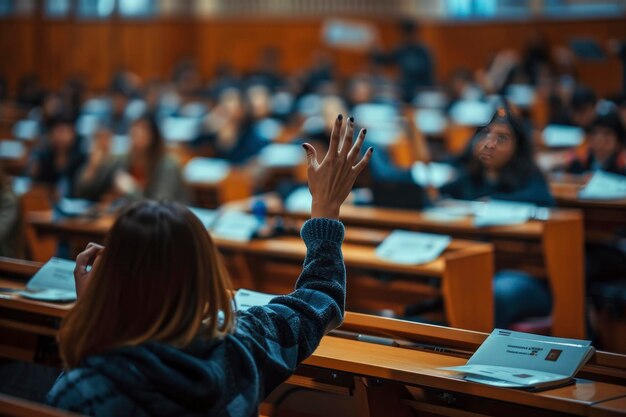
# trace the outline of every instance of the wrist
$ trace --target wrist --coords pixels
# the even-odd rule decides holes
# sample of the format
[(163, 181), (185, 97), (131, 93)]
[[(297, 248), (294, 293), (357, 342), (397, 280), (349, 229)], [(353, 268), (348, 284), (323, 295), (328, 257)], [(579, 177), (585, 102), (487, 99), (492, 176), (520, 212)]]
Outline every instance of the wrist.
[(333, 204), (328, 204), (313, 202), (311, 209), (311, 218), (319, 218), (338, 219), (340, 211), (340, 206), (332, 205)]

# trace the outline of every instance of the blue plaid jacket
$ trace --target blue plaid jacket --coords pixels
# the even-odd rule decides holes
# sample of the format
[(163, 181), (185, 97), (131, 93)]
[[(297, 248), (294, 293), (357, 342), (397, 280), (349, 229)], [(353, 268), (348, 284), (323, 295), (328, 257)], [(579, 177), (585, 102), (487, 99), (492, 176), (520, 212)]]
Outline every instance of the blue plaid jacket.
[(345, 269), (341, 250), (344, 228), (340, 222), (327, 219), (313, 219), (306, 222), (300, 233), (308, 249), (304, 266), (293, 293), (275, 298), (266, 306), (252, 308), (238, 316), (236, 330), (221, 340), (198, 340), (182, 350), (163, 343), (148, 343), (138, 346), (114, 349), (85, 359), (79, 367), (68, 370), (59, 377), (47, 398), (49, 405), (87, 415), (105, 416), (258, 416), (258, 405), (272, 390), (291, 375), (299, 364), (315, 350), (324, 334), (340, 324), (343, 318), (345, 302)]

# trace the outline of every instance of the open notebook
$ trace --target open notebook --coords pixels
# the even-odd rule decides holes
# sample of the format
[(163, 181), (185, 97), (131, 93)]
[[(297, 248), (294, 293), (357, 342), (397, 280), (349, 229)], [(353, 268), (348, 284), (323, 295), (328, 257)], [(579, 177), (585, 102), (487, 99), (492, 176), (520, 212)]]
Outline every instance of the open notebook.
[(67, 302), (76, 300), (76, 291), (74, 277), (75, 262), (53, 257), (38, 270), (37, 272), (28, 282), (25, 290), (20, 292), (21, 297), (34, 299), (42, 301)]
[(500, 387), (540, 390), (566, 385), (573, 382), (573, 378), (580, 369), (593, 355), (595, 351), (590, 341), (551, 337), (499, 329), (495, 329), (464, 366), (447, 367), (440, 369), (455, 371), (463, 373), (466, 380)]

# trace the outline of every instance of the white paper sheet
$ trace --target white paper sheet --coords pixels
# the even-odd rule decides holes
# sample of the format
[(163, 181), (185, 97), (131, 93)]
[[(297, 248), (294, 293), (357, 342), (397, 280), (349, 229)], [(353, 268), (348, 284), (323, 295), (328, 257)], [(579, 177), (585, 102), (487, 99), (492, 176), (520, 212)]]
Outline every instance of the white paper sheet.
[(236, 294), (234, 298), (237, 310), (242, 311), (247, 311), (250, 307), (267, 305), (271, 300), (277, 296), (277, 295), (270, 294), (254, 291), (247, 289), (239, 289)]
[(376, 255), (382, 259), (393, 263), (404, 264), (420, 264), (429, 262), (435, 260), (445, 249), (451, 243), (451, 236), (412, 232), (401, 230), (394, 230), (376, 249)]
[(25, 140), (34, 140), (38, 136), (39, 132), (39, 125), (37, 121), (33, 120), (24, 119), (19, 121), (14, 124), (12, 131), (13, 137), (18, 139)]
[(302, 212), (309, 213), (311, 210), (312, 201), (312, 197), (308, 187), (300, 187), (290, 193), (286, 199), (284, 205), (287, 212)]
[(522, 224), (530, 220), (533, 216), (537, 208), (534, 204), (514, 202), (492, 200), (476, 208), (474, 220), (474, 225), (478, 227), (505, 225), (511, 225)]
[(626, 198), (626, 177), (620, 175), (609, 173), (602, 171), (596, 171), (586, 185), (579, 193), (579, 198), (584, 199), (607, 200), (622, 199)]
[(53, 257), (39, 269), (26, 285), (26, 290), (19, 293), (23, 297), (36, 299), (44, 301), (71, 301), (76, 299), (76, 291), (74, 277), (75, 262), (63, 259)]
[(207, 158), (197, 157), (190, 160), (185, 166), (183, 170), (183, 175), (186, 181), (190, 182), (207, 183), (213, 184), (221, 181), (230, 173), (230, 163), (226, 160), (214, 158)]
[(191, 117), (166, 117), (161, 124), (161, 131), (163, 136), (166, 141), (179, 142), (186, 142), (191, 141), (197, 138), (200, 132), (202, 119)]
[(585, 134), (581, 128), (574, 126), (558, 125), (552, 124), (554, 125), (548, 125), (543, 131), (543, 141), (546, 146), (551, 147), (574, 147), (579, 146), (583, 142)]
[(455, 124), (467, 126), (479, 126), (486, 125), (492, 118), (495, 112), (495, 108), (492, 104), (480, 101), (460, 101), (452, 106), (450, 110), (450, 117)]
[(444, 185), (453, 179), (456, 175), (456, 171), (453, 166), (444, 163), (434, 162), (426, 163), (419, 161), (412, 164), (411, 173), (413, 180), (415, 183), (424, 187), (431, 186), (438, 188)]
[(211, 233), (216, 237), (235, 241), (244, 242), (249, 242), (261, 225), (259, 221), (255, 216), (237, 211), (226, 211), (217, 220), (214, 225)]
[(294, 167), (304, 162), (306, 155), (305, 151), (300, 145), (292, 144), (269, 144), (260, 151), (259, 158), (259, 163), (263, 166), (269, 168), (278, 168), (282, 167), (285, 168)]
[(19, 159), (23, 158), (26, 154), (26, 149), (23, 143), (19, 141), (15, 140), (2, 140), (0, 143), (0, 158), (13, 159)]
[(210, 229), (214, 224), (219, 214), (218, 210), (213, 210), (202, 208), (188, 206), (187, 208), (200, 220), (206, 229)]

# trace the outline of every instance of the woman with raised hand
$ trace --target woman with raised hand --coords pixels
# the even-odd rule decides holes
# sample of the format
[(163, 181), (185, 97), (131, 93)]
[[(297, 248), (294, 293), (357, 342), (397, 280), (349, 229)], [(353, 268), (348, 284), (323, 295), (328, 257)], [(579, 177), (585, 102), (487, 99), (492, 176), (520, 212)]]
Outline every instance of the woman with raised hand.
[(305, 223), (300, 233), (308, 249), (303, 269), (291, 294), (274, 298), (269, 304), (242, 312), (233, 312), (230, 282), (213, 241), (200, 222), (189, 210), (175, 203), (140, 202), (130, 207), (119, 217), (108, 236), (104, 247), (92, 244), (78, 256), (75, 273), (78, 301), (63, 323), (59, 333), (59, 346), (65, 369), (48, 395), (48, 402), (53, 406), (89, 415), (155, 415), (257, 416), (259, 403), (277, 386), (292, 374), (300, 362), (312, 354), (323, 336), (342, 322), (346, 291), (345, 269), (341, 251), (344, 229), (338, 218), (341, 205), (349, 193), (356, 178), (370, 160), (372, 149), (359, 159), (365, 133), (361, 131), (353, 145), (353, 119), (349, 119), (342, 138), (342, 115), (336, 120), (327, 155), (320, 162), (312, 145), (304, 144), (308, 161), (308, 179), (312, 197), (312, 219)]

